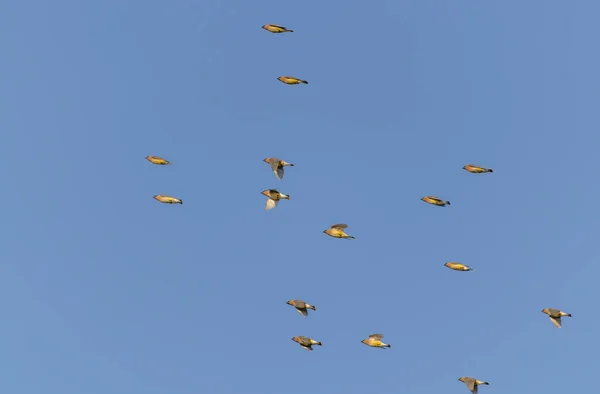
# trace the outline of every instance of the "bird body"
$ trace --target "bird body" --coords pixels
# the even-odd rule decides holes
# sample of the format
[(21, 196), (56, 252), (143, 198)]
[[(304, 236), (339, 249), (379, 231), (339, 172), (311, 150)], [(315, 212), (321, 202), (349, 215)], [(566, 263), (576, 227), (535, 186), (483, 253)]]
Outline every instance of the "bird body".
[(471, 271), (475, 270), (463, 264), (455, 262), (448, 262), (444, 264), (447, 267), (453, 270), (460, 271)]
[(293, 30), (290, 30), (282, 26), (271, 24), (265, 24), (267, 25), (263, 25), (262, 28), (270, 32), (275, 33), (294, 32)]
[(489, 383), (484, 381), (481, 381), (477, 379), (470, 377), (462, 377), (458, 379), (458, 380), (466, 384), (467, 388), (474, 394), (477, 394), (479, 385), (489, 385)]
[(281, 160), (277, 158), (265, 158), (263, 161), (269, 164), (274, 173), (277, 178), (281, 180), (283, 178), (284, 174), (284, 167), (287, 166), (294, 166), (294, 164)]
[(561, 328), (562, 324), (561, 321), (561, 317), (567, 316), (568, 317), (572, 317), (572, 315), (570, 314), (554, 308), (546, 308), (542, 310), (542, 312), (548, 315), (551, 321), (557, 328)]
[(275, 189), (266, 189), (268, 190), (264, 190), (261, 194), (265, 195), (268, 199), (266, 205), (266, 210), (270, 210), (277, 206), (278, 201), (282, 199), (286, 199), (289, 200), (291, 196), (281, 193)]
[(157, 165), (163, 165), (172, 164), (169, 161), (157, 156), (147, 156), (146, 159), (150, 162)]
[(182, 200), (174, 197), (163, 195), (155, 195), (153, 198), (162, 203), (171, 204), (183, 204)]
[(312, 345), (317, 345), (322, 346), (322, 343), (308, 337), (302, 336), (297, 336), (292, 338), (292, 340), (298, 343), (303, 348), (309, 351), (312, 351)]
[(429, 204), (435, 205), (438, 206), (442, 206), (451, 205), (449, 201), (445, 201), (441, 199), (434, 196), (426, 196), (421, 199), (421, 200)]
[(299, 79), (291, 76), (281, 76), (277, 79), (284, 83), (289, 85), (298, 84), (308, 84), (308, 82), (304, 80)]
[(469, 172), (474, 173), (492, 173), (495, 171), (492, 169), (486, 168), (473, 165), (474, 164), (470, 164), (463, 166), (463, 170), (464, 169)]
[(312, 305), (308, 304), (301, 300), (290, 300), (286, 302), (288, 303), (286, 304), (293, 306), (298, 312), (304, 316), (308, 316), (308, 309), (312, 309), (312, 310), (316, 311), (316, 307)]
[(329, 229), (322, 231), (326, 234), (330, 236), (336, 238), (353, 239), (356, 237), (348, 235), (343, 231), (349, 226), (346, 224), (334, 224)]
[(384, 348), (391, 348), (391, 346), (392, 345), (383, 343), (381, 340), (384, 336), (383, 334), (371, 334), (367, 339), (363, 339), (361, 342), (366, 345), (371, 347)]

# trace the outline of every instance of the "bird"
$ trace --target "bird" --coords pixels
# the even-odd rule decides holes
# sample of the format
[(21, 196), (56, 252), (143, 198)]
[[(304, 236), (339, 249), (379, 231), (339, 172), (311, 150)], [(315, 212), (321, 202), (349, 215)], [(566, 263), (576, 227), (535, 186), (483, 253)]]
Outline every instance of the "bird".
[(478, 391), (478, 386), (481, 385), (489, 385), (489, 383), (487, 382), (481, 381), (471, 377), (462, 377), (458, 379), (458, 380), (466, 384), (467, 388), (472, 392), (470, 393), (476, 394)]
[(281, 193), (275, 189), (266, 189), (268, 190), (264, 190), (261, 194), (265, 195), (268, 199), (266, 205), (266, 210), (270, 210), (276, 207), (278, 203), (279, 200), (284, 199), (290, 200), (290, 196), (285, 194)]
[(362, 343), (371, 347), (384, 348), (391, 348), (391, 346), (392, 345), (383, 343), (381, 340), (384, 336), (383, 334), (370, 334), (368, 338), (361, 341)]
[(277, 79), (284, 83), (289, 85), (298, 84), (308, 84), (308, 82), (304, 80), (299, 79), (291, 76), (281, 76), (277, 78)]
[(267, 25), (263, 25), (262, 28), (270, 32), (275, 33), (293, 32), (295, 31), (286, 28), (282, 26), (271, 24), (265, 24)]
[(335, 238), (354, 239), (356, 238), (353, 236), (348, 235), (343, 231), (349, 226), (346, 224), (334, 224), (328, 229), (323, 231), (323, 233)]
[(477, 166), (472, 164), (469, 164), (462, 167), (462, 168), (469, 172), (474, 173), (492, 173), (495, 171), (492, 169), (486, 168)]
[(453, 270), (460, 271), (473, 271), (475, 270), (463, 264), (455, 262), (448, 262), (443, 265)]
[(174, 197), (163, 195), (155, 195), (153, 198), (162, 203), (171, 204), (183, 204), (182, 200)]
[(277, 158), (265, 158), (263, 161), (269, 164), (274, 173), (277, 178), (281, 180), (283, 178), (284, 174), (284, 167), (287, 166), (294, 166), (294, 164), (281, 160)]
[(565, 316), (570, 317), (572, 317), (572, 315), (554, 308), (546, 308), (541, 311), (546, 314), (547, 314), (552, 322), (557, 328), (561, 328), (561, 317)]
[(292, 338), (292, 340), (298, 343), (303, 348), (309, 351), (313, 351), (312, 346), (313, 345), (317, 345), (322, 346), (322, 342), (319, 342), (307, 337), (303, 336), (296, 336)]
[(307, 309), (311, 309), (315, 311), (316, 311), (316, 307), (312, 305), (308, 304), (301, 300), (291, 300), (287, 301), (287, 304), (293, 306), (298, 312), (304, 316), (308, 316), (308, 312)]
[(443, 207), (447, 205), (451, 205), (449, 201), (445, 201), (433, 196), (426, 196), (422, 198), (421, 199), (421, 200), (427, 203), (434, 205)]
[(146, 159), (150, 162), (157, 165), (164, 165), (171, 164), (171, 162), (160, 157), (156, 156), (147, 156)]

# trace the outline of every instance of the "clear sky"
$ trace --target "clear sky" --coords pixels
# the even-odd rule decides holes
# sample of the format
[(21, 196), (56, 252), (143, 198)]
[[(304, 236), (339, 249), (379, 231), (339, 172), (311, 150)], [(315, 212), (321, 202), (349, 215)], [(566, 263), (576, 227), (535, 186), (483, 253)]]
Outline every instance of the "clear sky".
[[(0, 259), (0, 390), (7, 394), (194, 394), (469, 393), (457, 379), (466, 374), (492, 383), (479, 393), (568, 393), (592, 389), (598, 369), (598, 285), (600, 248), (598, 240), (598, 130), (599, 54), (598, 1), (456, 0), (309, 2), (272, 0), (18, 1), (0, 2), (0, 151), (3, 162), (3, 196)], [(262, 160), (270, 155), (296, 164), (280, 182)], [(276, 188), (292, 197), (267, 213), (262, 189)], [(551, 306), (574, 314), (557, 330), (540, 310)], [(338, 222), (349, 224), (350, 241), (329, 238), (321, 231)], [(372, 349), (359, 342), (372, 333), (383, 333), (392, 349)], [(318, 307), (305, 319), (285, 303), (298, 297)], [(324, 342), (308, 353), (290, 339), (299, 334)], [(182, 198), (185, 205), (158, 204), (151, 196), (164, 193)], [(462, 169), (467, 162), (495, 169), (493, 174), (472, 175)], [(308, 85), (287, 86), (276, 80), (282, 74), (307, 79)], [(452, 201), (442, 209), (419, 201), (426, 194)], [(284, 25), (296, 32), (276, 35), (261, 29), (267, 23)], [(457, 273), (442, 266), (453, 259), (477, 270)], [(156, 154), (174, 162), (173, 166), (154, 166), (143, 157)]]

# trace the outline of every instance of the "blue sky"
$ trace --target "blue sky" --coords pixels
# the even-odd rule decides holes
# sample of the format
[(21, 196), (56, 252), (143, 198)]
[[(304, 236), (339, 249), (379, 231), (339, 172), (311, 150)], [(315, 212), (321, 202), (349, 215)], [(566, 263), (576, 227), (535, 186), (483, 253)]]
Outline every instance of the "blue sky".
[[(309, 393), (469, 393), (457, 378), (467, 374), (491, 382), (480, 393), (562, 393), (588, 389), (597, 367), (598, 232), (597, 173), (599, 64), (597, 15), (598, 1), (373, 1), (369, 2), (193, 1), (22, 1), (0, 3), (0, 131), (4, 193), (0, 256), (0, 363), (2, 392), (17, 394)], [(279, 182), (262, 159), (272, 155), (297, 164)], [(292, 197), (267, 213), (261, 190), (275, 187)], [(574, 314), (558, 331), (540, 309), (552, 306)], [(321, 231), (337, 222), (348, 223), (353, 242), (328, 238)], [(367, 348), (359, 342), (374, 331), (384, 333), (391, 350)], [(318, 307), (305, 319), (284, 303), (298, 297)], [(290, 340), (295, 335), (311, 336), (324, 344), (309, 354)], [(472, 175), (461, 169), (467, 162), (493, 168), (494, 174)], [(452, 207), (438, 208), (419, 201), (426, 194), (450, 200)], [(158, 193), (183, 198), (184, 206), (160, 204), (151, 198)], [(296, 33), (274, 35), (259, 28), (266, 23), (282, 24)], [(285, 86), (275, 78), (289, 74), (308, 80), (309, 85)], [(476, 268), (475, 272), (454, 272), (442, 266), (453, 259)], [(152, 166), (143, 157), (156, 154), (172, 161), (173, 166)]]

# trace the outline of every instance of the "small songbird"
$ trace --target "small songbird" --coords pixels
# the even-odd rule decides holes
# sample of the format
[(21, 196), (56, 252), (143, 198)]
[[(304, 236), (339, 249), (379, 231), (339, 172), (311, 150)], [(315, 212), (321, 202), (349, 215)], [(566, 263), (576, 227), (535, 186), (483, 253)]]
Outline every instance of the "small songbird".
[(277, 206), (279, 200), (284, 199), (290, 200), (290, 196), (285, 194), (281, 193), (275, 189), (267, 189), (269, 190), (264, 190), (261, 194), (265, 195), (268, 199), (266, 205), (266, 210), (270, 210)]
[(455, 262), (448, 262), (444, 264), (447, 267), (453, 270), (460, 271), (473, 271), (475, 270), (463, 264)]
[(472, 392), (470, 393), (476, 394), (478, 391), (478, 386), (481, 385), (489, 385), (489, 383), (487, 382), (481, 381), (471, 377), (462, 377), (458, 379), (458, 380), (466, 384), (467, 388)]
[(335, 238), (353, 239), (356, 237), (348, 235), (343, 231), (349, 226), (346, 224), (334, 224), (328, 229), (323, 231), (323, 233)]
[(293, 306), (298, 312), (304, 316), (308, 316), (308, 312), (307, 309), (311, 309), (315, 311), (316, 311), (316, 307), (312, 305), (308, 304), (301, 300), (291, 300), (287, 301), (287, 304)]
[(570, 317), (572, 317), (572, 315), (554, 308), (546, 308), (541, 311), (546, 314), (547, 314), (552, 322), (557, 328), (561, 328), (561, 317), (565, 316)]
[(284, 174), (284, 167), (287, 166), (294, 166), (294, 164), (287, 162), (284, 161), (277, 158), (265, 158), (263, 161), (269, 164), (271, 167), (276, 177), (281, 180), (283, 178)]
[(265, 24), (267, 25), (263, 25), (262, 28), (270, 32), (275, 33), (294, 32), (293, 30), (290, 30), (282, 26), (271, 24)]
[(309, 351), (312, 351), (312, 345), (317, 345), (322, 346), (322, 343), (314, 340), (310, 338), (303, 336), (297, 336), (292, 338), (292, 340), (298, 343), (303, 348)]
[(361, 341), (364, 344), (372, 347), (383, 348), (391, 348), (391, 346), (392, 345), (383, 343), (381, 340), (384, 336), (383, 334), (370, 334), (368, 338)]
[(163, 195), (155, 195), (153, 198), (162, 203), (171, 204), (183, 204), (182, 200), (174, 197)]
[(462, 167), (462, 168), (469, 172), (474, 173), (492, 173), (495, 171), (492, 169), (486, 168), (477, 166), (472, 164), (469, 164)]
[(156, 156), (147, 156), (146, 159), (150, 162), (154, 164), (161, 165), (165, 165), (170, 164), (172, 163), (160, 157)]
[(451, 205), (449, 201), (445, 201), (433, 196), (427, 196), (420, 199), (423, 201), (430, 204), (443, 207), (447, 205)]
[(308, 84), (308, 82), (304, 80), (299, 79), (291, 76), (281, 76), (277, 78), (277, 79), (284, 83), (289, 85), (298, 84)]

